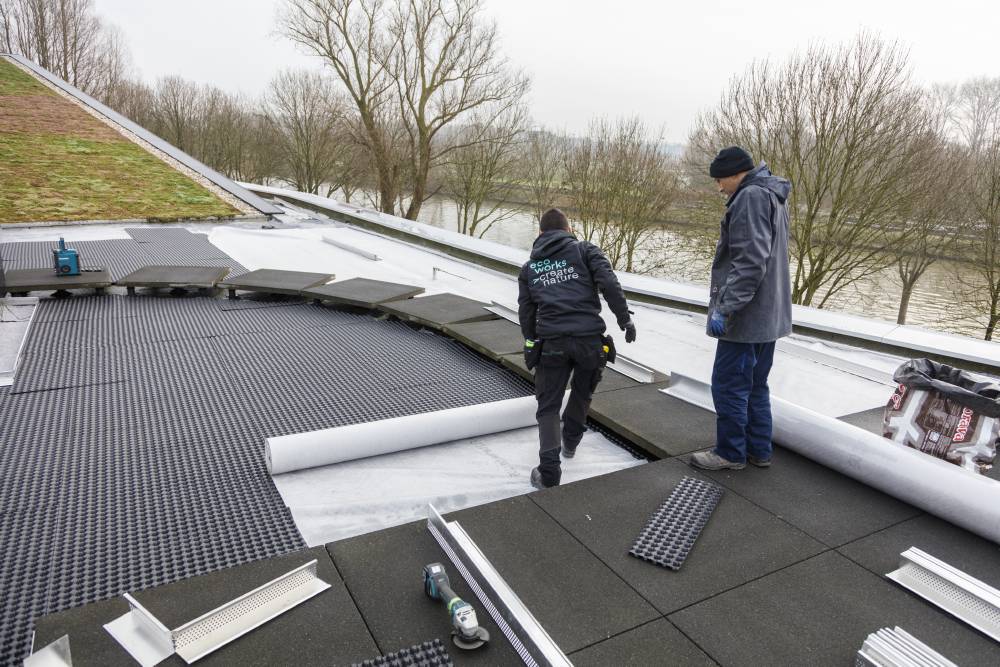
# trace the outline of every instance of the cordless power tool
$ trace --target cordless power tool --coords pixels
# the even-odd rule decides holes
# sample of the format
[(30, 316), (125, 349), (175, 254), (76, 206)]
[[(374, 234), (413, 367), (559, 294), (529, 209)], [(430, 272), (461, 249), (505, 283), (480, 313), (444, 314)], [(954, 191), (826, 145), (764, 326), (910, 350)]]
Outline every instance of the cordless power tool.
[(423, 569), (424, 587), (425, 592), (430, 598), (443, 601), (446, 605), (451, 618), (453, 629), (451, 634), (453, 643), (459, 648), (466, 650), (473, 650), (484, 646), (489, 640), (489, 634), (487, 630), (479, 626), (475, 610), (472, 606), (458, 597), (451, 588), (449, 578), (442, 563), (427, 564)]

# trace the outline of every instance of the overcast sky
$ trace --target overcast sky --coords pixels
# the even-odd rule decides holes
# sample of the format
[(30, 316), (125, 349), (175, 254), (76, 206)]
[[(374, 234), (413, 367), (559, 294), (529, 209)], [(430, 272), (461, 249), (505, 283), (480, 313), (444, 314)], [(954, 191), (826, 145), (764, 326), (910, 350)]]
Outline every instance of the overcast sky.
[[(955, 81), (980, 76), (1000, 77), (1000, 59), (997, 55), (1000, 3), (962, 0), (930, 3), (894, 0), (844, 0), (814, 4), (804, 0), (708, 0), (657, 1), (619, 0), (486, 0), (486, 13), (497, 21), (505, 54), (533, 78), (530, 106), (537, 124), (583, 133), (594, 116), (638, 115), (655, 127), (663, 127), (667, 141), (683, 142), (698, 112), (714, 105), (732, 75), (743, 71), (754, 59), (781, 59), (815, 41), (842, 42), (867, 29), (909, 47), (914, 78), (921, 83)], [(147, 81), (169, 73), (232, 90), (259, 93), (276, 71), (290, 67), (320, 67), (319, 60), (304, 55), (276, 31), (275, 18), (282, 0), (95, 0), (99, 14), (124, 31), (137, 68)]]

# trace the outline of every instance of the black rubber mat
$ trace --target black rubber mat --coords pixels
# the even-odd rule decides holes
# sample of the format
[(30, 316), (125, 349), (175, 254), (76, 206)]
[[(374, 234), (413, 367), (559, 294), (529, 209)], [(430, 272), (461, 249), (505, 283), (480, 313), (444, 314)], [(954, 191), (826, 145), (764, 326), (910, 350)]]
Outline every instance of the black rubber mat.
[(439, 638), (430, 641), (358, 663), (353, 663), (352, 667), (450, 667), (454, 664), (444, 644)]
[(259, 269), (237, 276), (229, 276), (218, 287), (229, 290), (230, 296), (234, 295), (236, 290), (277, 294), (289, 294), (298, 296), (302, 290), (321, 285), (334, 278), (334, 274), (271, 269)]
[(425, 289), (415, 286), (374, 280), (363, 278), (354, 278), (346, 280), (313, 287), (302, 291), (303, 295), (323, 301), (368, 308), (373, 308), (378, 304), (389, 301), (407, 299), (423, 293)]
[(0, 644), (0, 665), (20, 664), (29, 649), (33, 617), (303, 548), (303, 541), (264, 467), (263, 436), (372, 420), (530, 394), (531, 386), (450, 340), (400, 323), (308, 304), (230, 311), (220, 311), (217, 299), (111, 295), (40, 301), (14, 386), (0, 390)]
[(159, 288), (176, 286), (183, 287), (213, 287), (226, 276), (229, 270), (225, 267), (208, 267), (165, 265), (145, 266), (127, 275), (118, 281), (119, 285), (134, 287), (155, 287)]
[(661, 507), (655, 512), (641, 532), (629, 552), (632, 556), (676, 571), (680, 568), (722, 496), (723, 490), (719, 486), (689, 477), (684, 477)]

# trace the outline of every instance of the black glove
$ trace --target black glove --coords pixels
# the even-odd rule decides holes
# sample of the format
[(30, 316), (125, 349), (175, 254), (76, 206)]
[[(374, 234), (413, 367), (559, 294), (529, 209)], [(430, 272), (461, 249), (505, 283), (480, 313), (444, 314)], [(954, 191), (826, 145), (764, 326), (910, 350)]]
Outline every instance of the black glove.
[(625, 332), (625, 343), (633, 343), (636, 339), (636, 329), (634, 324), (632, 320), (629, 320), (623, 328)]

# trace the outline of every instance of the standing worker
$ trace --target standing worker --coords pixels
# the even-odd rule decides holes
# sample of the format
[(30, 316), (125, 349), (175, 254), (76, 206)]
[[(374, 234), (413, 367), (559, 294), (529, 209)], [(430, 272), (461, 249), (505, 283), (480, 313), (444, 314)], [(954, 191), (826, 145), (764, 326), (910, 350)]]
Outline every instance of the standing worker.
[[(594, 244), (577, 240), (572, 235), (567, 217), (554, 207), (540, 217), (540, 233), (533, 245), (529, 260), (519, 274), (519, 319), (525, 342), (525, 358), (529, 369), (535, 368), (535, 388), (538, 405), (536, 416), (539, 425), (540, 465), (531, 471), (530, 484), (539, 489), (558, 485), (561, 479), (560, 448), (564, 457), (572, 458), (586, 428), (586, 418), (592, 395), (601, 377), (612, 343), (604, 334), (606, 328), (601, 313), (598, 288), (616, 317), (628, 343), (635, 341), (636, 333), (623, 291), (605, 254)], [(562, 428), (560, 434), (560, 410), (570, 376), (572, 380), (570, 396), (562, 417)]]
[(707, 333), (718, 340), (712, 377), (712, 394), (717, 417), (716, 444), (714, 450), (696, 453), (691, 460), (696, 467), (712, 470), (744, 468), (747, 462), (759, 467), (770, 467), (772, 455), (772, 417), (767, 379), (772, 365), (776, 339), (791, 334), (791, 299), (788, 252), (788, 222), (787, 199), (792, 186), (788, 180), (772, 175), (765, 163), (755, 168), (751, 155), (741, 148), (734, 146), (722, 149), (711, 164), (709, 172), (728, 199), (712, 269)]

